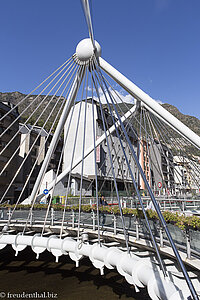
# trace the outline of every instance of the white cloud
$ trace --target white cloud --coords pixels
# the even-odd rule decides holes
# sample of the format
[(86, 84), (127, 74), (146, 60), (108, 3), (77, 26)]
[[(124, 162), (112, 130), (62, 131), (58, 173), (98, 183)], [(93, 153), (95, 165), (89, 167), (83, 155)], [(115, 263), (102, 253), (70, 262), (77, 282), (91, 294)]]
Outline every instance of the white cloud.
[(163, 102), (159, 99), (156, 100), (155, 98), (156, 102), (160, 103), (158, 104), (163, 104), (165, 102)]
[[(109, 87), (109, 92), (107, 91), (106, 90), (104, 94), (100, 87), (98, 91), (99, 93), (100, 99), (102, 103), (103, 104), (107, 103), (108, 100), (110, 104), (110, 101), (111, 103), (110, 95), (114, 98), (113, 102), (116, 103), (114, 102), (120, 103), (124, 102), (126, 103), (130, 103), (134, 104), (134, 98), (129, 94), (125, 94), (124, 91), (119, 91), (115, 89), (114, 90)], [(95, 98), (98, 102), (98, 97), (96, 97)], [(106, 100), (107, 98), (107, 101)]]
[(86, 90), (90, 92), (91, 90), (92, 92), (92, 88), (88, 85), (86, 89), (85, 87)]
[[(125, 90), (121, 88), (119, 89), (120, 90), (109, 87), (109, 92), (108, 94), (108, 91), (105, 91), (105, 95), (103, 92), (101, 88), (99, 87), (98, 91), (100, 98), (102, 104), (106, 104), (108, 100), (108, 102), (111, 103), (110, 95), (109, 94), (111, 94), (115, 100), (113, 100), (115, 104), (116, 103), (122, 103), (122, 101), (126, 103), (129, 103), (134, 104), (134, 98), (129, 94), (127, 94)], [(96, 91), (94, 89), (94, 99), (99, 102)], [(160, 104), (161, 104), (165, 103), (163, 101), (159, 99), (156, 99), (154, 100)], [(88, 89), (89, 93), (91, 90), (91, 89), (89, 86)], [(90, 97), (88, 94), (88, 98)], [(105, 96), (106, 94), (106, 98)], [(106, 100), (107, 97), (107, 101)]]

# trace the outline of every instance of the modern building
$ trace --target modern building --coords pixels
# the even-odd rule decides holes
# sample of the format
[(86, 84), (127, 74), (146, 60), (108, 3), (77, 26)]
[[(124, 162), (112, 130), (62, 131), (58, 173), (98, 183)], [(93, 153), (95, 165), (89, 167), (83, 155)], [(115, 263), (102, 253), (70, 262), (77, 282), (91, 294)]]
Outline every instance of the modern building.
[(174, 156), (174, 162), (175, 166), (174, 175), (175, 187), (176, 195), (179, 196), (184, 195), (192, 193), (191, 192), (195, 194), (199, 194), (200, 183), (199, 170), (199, 165), (198, 161), (189, 159), (187, 157), (181, 156)]
[[(5, 200), (11, 200), (11, 202), (16, 202), (23, 189), (21, 201), (27, 198), (31, 193), (39, 171), (53, 136), (40, 127), (26, 124), (22, 124), (17, 121), (7, 131), (0, 139), (0, 152), (19, 130), (19, 134), (0, 157), (0, 166), (2, 170), (18, 147), (19, 149), (10, 165), (5, 171), (0, 178), (0, 196), (2, 196), (17, 170), (20, 168), (20, 172), (13, 183)], [(140, 145), (134, 129), (126, 121), (124, 125), (135, 152), (138, 157), (147, 180), (150, 186), (155, 193), (169, 193), (171, 194), (176, 193), (185, 186), (186, 191), (189, 187), (196, 191), (199, 189), (199, 180), (196, 175), (194, 180), (194, 168), (189, 162), (181, 163), (182, 159), (174, 158), (171, 151), (167, 146), (156, 140), (152, 143), (148, 143), (142, 138)], [(97, 177), (98, 191), (106, 196), (115, 195), (115, 190), (114, 177), (116, 180), (118, 188), (121, 195), (133, 194), (134, 188), (130, 172), (119, 140), (115, 130), (111, 135), (100, 144), (96, 149), (96, 162), (95, 162), (94, 151), (86, 157), (83, 162), (83, 174), (82, 195), (89, 196), (95, 195), (95, 163), (97, 167)], [(93, 147), (93, 116), (92, 103), (91, 99), (87, 99), (87, 101), (77, 102), (74, 108), (70, 113), (65, 125), (64, 134), (67, 139), (62, 162), (60, 166), (59, 173), (66, 169), (70, 169), (71, 163), (81, 159), (83, 154), (83, 139), (85, 135), (85, 147), (84, 151), (89, 148)], [(105, 124), (103, 122), (100, 106), (98, 102), (94, 100), (94, 124), (95, 138), (97, 139), (104, 134), (104, 125), (107, 131), (113, 125), (113, 121), (106, 105), (103, 109)], [(41, 185), (40, 192), (43, 192), (50, 182), (55, 179), (63, 146), (63, 139), (61, 138), (52, 157), (45, 176)], [(140, 190), (145, 191), (146, 187), (139, 173), (123, 134), (120, 128), (118, 128), (122, 143), (133, 175)], [(69, 191), (70, 195), (76, 196), (80, 195), (81, 183), (82, 162), (72, 170), (70, 178)], [(56, 184), (53, 195), (66, 196), (69, 177), (68, 175)], [(0, 124), (0, 135), (15, 120), (18, 114), (17, 110), (13, 110)], [(12, 108), (9, 103), (0, 103), (0, 116), (4, 115)], [(85, 120), (85, 108), (86, 110), (86, 123)], [(86, 127), (84, 134), (84, 122)], [(23, 187), (27, 181), (26, 188)]]
[[(150, 151), (150, 144), (145, 141), (146, 140), (141, 140), (140, 144), (139, 153), (139, 158), (140, 164), (142, 168), (147, 180), (151, 188), (152, 185), (152, 178), (150, 164), (150, 157), (149, 159)], [(140, 190), (145, 191), (146, 189), (145, 183), (144, 182), (140, 174), (139, 179), (139, 184)]]
[(151, 187), (155, 194), (173, 194), (174, 192), (174, 168), (173, 155), (171, 150), (164, 144), (154, 139), (154, 143), (151, 143), (150, 149), (150, 153), (151, 175)]
[[(13, 109), (9, 114), (7, 114), (14, 106), (9, 102), (0, 102), (0, 119), (5, 116), (3, 120), (0, 123), (0, 164), (0, 171), (3, 171), (6, 165), (14, 154), (15, 152), (15, 157), (8, 165), (5, 170), (0, 177), (0, 198), (3, 202), (9, 200), (10, 203), (13, 203), (16, 197), (17, 187), (17, 183), (19, 182), (19, 178), (16, 178), (15, 182), (11, 186), (6, 194), (4, 198), (4, 194), (8, 187), (20, 164), (19, 152), (15, 150), (19, 147), (20, 139), (19, 135), (16, 134), (19, 128), (19, 120), (15, 121), (19, 114), (17, 109)], [(5, 147), (5, 152), (4, 150)]]
[[(68, 188), (68, 184), (69, 176), (64, 177), (62, 180), (57, 183), (56, 184), (54, 188), (49, 191), (49, 194), (52, 196), (66, 197), (68, 190), (68, 196), (79, 196), (81, 191), (81, 175), (77, 173), (72, 172), (70, 178), (69, 191)], [(82, 179), (83, 180), (82, 185), (82, 195), (83, 197), (92, 196), (92, 181), (86, 177), (84, 175)], [(42, 194), (45, 188), (46, 189), (47, 187), (47, 183), (51, 182), (56, 179), (56, 174), (53, 170), (49, 170), (45, 175), (42, 183), (40, 189), (40, 194)]]
[[(105, 195), (110, 195), (111, 193), (115, 193), (113, 176), (115, 176), (119, 191), (122, 192), (128, 191), (133, 192), (133, 186), (129, 170), (118, 138), (116, 132), (113, 132), (107, 141), (106, 138), (96, 149), (97, 176), (98, 180), (98, 190), (101, 190), (101, 193)], [(85, 108), (87, 109), (86, 118), (85, 146), (85, 150), (93, 146), (93, 123), (92, 102), (90, 98), (89, 100), (76, 103), (71, 121), (71, 112), (65, 125), (65, 136), (68, 131), (67, 141), (64, 153), (63, 169), (69, 168), (72, 160), (75, 161), (82, 156), (84, 129), (84, 122)], [(95, 194), (95, 161), (94, 154), (93, 152), (84, 159), (83, 174), (85, 179), (92, 181), (93, 194)], [(95, 135), (97, 139), (104, 134), (104, 127), (99, 104), (96, 100), (94, 103), (94, 119)], [(121, 140), (125, 149), (126, 154), (133, 173), (136, 179), (136, 167), (130, 151), (119, 128), (119, 134), (121, 134)], [(137, 152), (137, 139), (133, 131), (125, 122), (125, 126), (129, 136), (129, 138), (136, 152)], [(110, 128), (113, 124), (112, 119), (107, 108), (104, 108), (105, 123), (106, 129)], [(72, 170), (74, 174), (81, 174), (82, 162)], [(79, 124), (77, 134), (76, 133), (77, 124)], [(76, 145), (74, 153), (73, 152), (74, 143)], [(70, 126), (70, 130), (68, 130), (68, 126)], [(79, 109), (80, 111), (80, 118), (79, 115)]]
[[(22, 200), (29, 196), (33, 188), (34, 184), (36, 180), (41, 166), (44, 159), (50, 143), (52, 138), (52, 134), (49, 136), (48, 132), (41, 127), (37, 126), (33, 126), (28, 124), (24, 125), (25, 124), (20, 124), (20, 134), (21, 134), (19, 155), (23, 163), (20, 174), (20, 178), (22, 183), (18, 188), (18, 192), (19, 196), (24, 186), (24, 184), (29, 176), (31, 176), (27, 183), (24, 193), (22, 197)], [(51, 170), (55, 173), (59, 164), (60, 157), (62, 150), (63, 142), (61, 138), (52, 157), (49, 165), (47, 171)], [(46, 187), (49, 181), (44, 179), (42, 184)]]

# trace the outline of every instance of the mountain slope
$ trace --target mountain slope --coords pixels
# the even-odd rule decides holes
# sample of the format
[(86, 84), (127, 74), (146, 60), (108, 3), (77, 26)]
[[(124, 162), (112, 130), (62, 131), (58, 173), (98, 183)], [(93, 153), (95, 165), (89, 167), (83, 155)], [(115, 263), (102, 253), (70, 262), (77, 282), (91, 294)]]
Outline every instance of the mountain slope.
[(163, 106), (163, 107), (176, 117), (187, 126), (200, 136), (200, 120), (194, 116), (186, 115), (180, 112), (175, 106), (166, 103), (161, 105)]
[[(197, 118), (193, 116), (186, 115), (180, 112), (175, 106), (166, 103), (161, 105), (176, 117), (192, 130), (200, 136), (200, 120)], [(41, 105), (39, 110), (33, 115), (29, 121), (32, 125), (42, 111), (44, 110), (44, 112), (40, 121), (37, 125), (42, 126), (56, 102), (58, 98), (59, 97), (55, 97), (49, 105), (49, 102), (52, 96), (48, 96), (45, 100)], [(3, 93), (0, 92), (0, 101), (8, 101), (14, 104), (15, 105), (19, 103), (26, 95), (23, 94), (19, 92)], [(21, 112), (33, 101), (36, 96), (35, 95), (31, 95), (26, 99), (24, 103), (19, 105), (19, 112)], [(41, 101), (44, 99), (45, 95), (40, 95), (34, 104), (30, 105), (30, 109), (29, 112), (31, 111), (32, 112), (36, 107), (40, 105)], [(25, 113), (20, 121), (24, 122), (27, 118), (28, 115)], [(56, 112), (54, 112), (51, 119), (49, 120), (51, 121), (55, 118)], [(63, 98), (59, 101), (61, 105), (63, 101)], [(48, 128), (50, 126), (47, 126), (47, 130)]]

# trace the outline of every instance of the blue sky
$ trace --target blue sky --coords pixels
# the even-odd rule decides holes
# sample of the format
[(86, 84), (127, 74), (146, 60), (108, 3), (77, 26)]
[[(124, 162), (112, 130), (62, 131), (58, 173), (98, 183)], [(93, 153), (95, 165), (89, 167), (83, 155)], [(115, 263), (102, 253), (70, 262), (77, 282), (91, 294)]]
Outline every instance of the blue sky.
[[(155, 99), (175, 105), (184, 113), (200, 117), (200, 19), (199, 15), (200, 9), (200, 0), (192, 0), (92, 0), (92, 13), (95, 38), (102, 45), (102, 57), (108, 61), (141, 88)], [(29, 92), (58, 66), (74, 53), (77, 43), (82, 39), (88, 36), (87, 29), (81, 6), (80, 0), (0, 0), (0, 7), (1, 14), (0, 23), (0, 34), (1, 38), (0, 55), (0, 92), (19, 91), (23, 93)]]

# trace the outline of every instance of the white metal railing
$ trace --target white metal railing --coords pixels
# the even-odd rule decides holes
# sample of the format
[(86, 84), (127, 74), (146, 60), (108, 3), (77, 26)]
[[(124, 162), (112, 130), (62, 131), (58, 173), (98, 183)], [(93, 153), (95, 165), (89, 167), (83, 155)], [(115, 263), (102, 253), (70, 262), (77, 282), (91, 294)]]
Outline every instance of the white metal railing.
[[(190, 259), (195, 257), (200, 259), (200, 252), (196, 251), (200, 248), (200, 243), (197, 250), (192, 246), (192, 232), (187, 230), (182, 231), (183, 239), (181, 240), (176, 239), (176, 245), (179, 250), (187, 254), (187, 258)], [(122, 225), (120, 221), (120, 216), (103, 213), (102, 212), (100, 216), (101, 220), (101, 228), (109, 232), (112, 232), (116, 235), (121, 234), (122, 230)], [(127, 233), (128, 235), (136, 237), (136, 240), (145, 239), (150, 240), (150, 236), (143, 231), (145, 225), (142, 221), (137, 218), (130, 215), (129, 217), (125, 217), (125, 219), (131, 218), (131, 226), (126, 226)], [(92, 228), (93, 231), (97, 230), (97, 215), (95, 211), (89, 212), (81, 212), (81, 228)], [(14, 216), (10, 224), (11, 228), (17, 228), (21, 226), (23, 227), (26, 221), (26, 217), (27, 211), (22, 210), (14, 212), (19, 214)], [(61, 224), (60, 213), (62, 213), (51, 208), (46, 224), (47, 227), (51, 226), (55, 226), (58, 228)], [(44, 210), (36, 211), (33, 210), (31, 217), (29, 221), (29, 226), (40, 226), (44, 223), (43, 214)], [(70, 226), (75, 229), (78, 225), (77, 212), (72, 210), (67, 212), (65, 217), (64, 226)], [(157, 233), (155, 237), (161, 248), (165, 246), (169, 246), (169, 243), (164, 234), (162, 226), (158, 223), (156, 223)], [(0, 226), (4, 226), (7, 221), (10, 220), (11, 213), (11, 209), (0, 209)]]
[[(199, 215), (200, 213), (200, 199), (195, 199), (169, 198), (157, 197), (156, 200), (159, 204), (161, 210), (170, 210), (183, 211), (181, 212), (197, 209), (199, 209)], [(120, 200), (122, 207), (132, 208), (136, 208), (140, 207), (139, 199), (131, 197), (126, 197), (120, 196)], [(96, 203), (96, 197), (83, 197), (82, 200), (82, 204), (85, 205), (95, 205)], [(118, 202), (116, 197), (106, 197), (106, 200), (109, 205), (118, 205)], [(78, 205), (79, 201), (79, 197), (70, 197), (69, 196), (68, 201), (70, 205)], [(151, 201), (150, 197), (142, 197), (143, 203), (145, 208), (150, 208), (149, 206)], [(62, 204), (64, 203), (63, 199), (65, 199), (62, 197), (58, 197), (58, 204)], [(198, 214), (198, 212), (190, 212), (194, 214)]]

